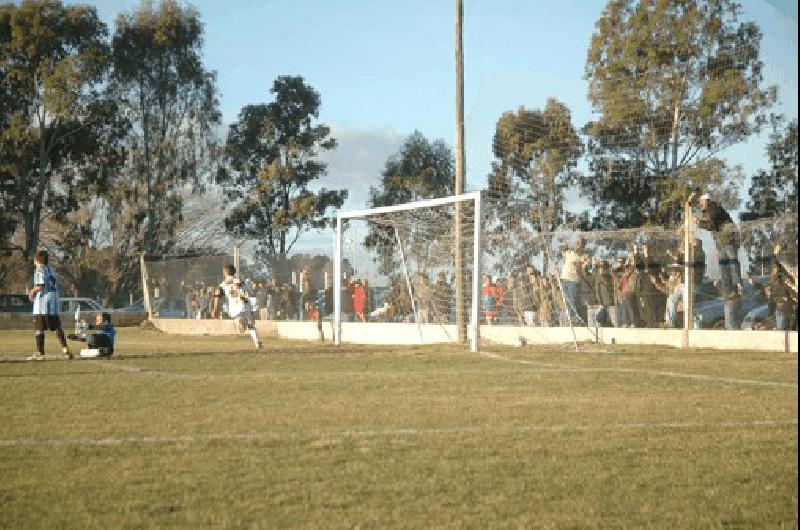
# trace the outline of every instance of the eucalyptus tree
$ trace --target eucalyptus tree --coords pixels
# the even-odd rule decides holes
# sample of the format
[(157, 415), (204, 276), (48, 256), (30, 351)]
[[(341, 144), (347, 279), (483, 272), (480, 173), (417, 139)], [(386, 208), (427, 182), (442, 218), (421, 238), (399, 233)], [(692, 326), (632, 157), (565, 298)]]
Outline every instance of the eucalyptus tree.
[[(740, 5), (732, 0), (610, 0), (597, 23), (587, 54), (586, 73), (589, 83), (589, 99), (597, 117), (584, 128), (589, 140), (590, 170), (581, 181), (583, 191), (598, 209), (596, 224), (619, 227), (672, 223), (680, 218), (683, 200), (693, 188), (724, 188), (737, 168), (729, 168), (720, 158), (721, 152), (759, 132), (768, 121), (768, 110), (777, 98), (777, 88), (764, 85), (760, 52), (762, 33), (756, 23), (742, 20)], [(714, 173), (692, 169), (716, 157)]]

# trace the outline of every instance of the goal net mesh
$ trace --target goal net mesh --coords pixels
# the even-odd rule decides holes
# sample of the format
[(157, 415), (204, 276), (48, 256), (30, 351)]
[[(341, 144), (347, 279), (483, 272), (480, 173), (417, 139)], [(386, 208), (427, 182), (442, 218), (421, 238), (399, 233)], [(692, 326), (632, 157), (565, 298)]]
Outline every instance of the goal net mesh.
[(457, 256), (461, 256), (462, 270), (461, 292), (464, 323), (469, 323), (472, 298), (475, 204), (474, 199), (434, 206), (418, 206), (390, 213), (378, 213), (344, 220), (342, 231), (342, 321), (399, 322), (425, 324), (449, 325), (457, 323)]
[(174, 255), (166, 256), (149, 256), (145, 258), (145, 272), (148, 295), (143, 302), (150, 305), (149, 309), (155, 318), (209, 318), (211, 298), (217, 285), (222, 281), (223, 267), (227, 264), (234, 264), (233, 254), (221, 253), (203, 254)]

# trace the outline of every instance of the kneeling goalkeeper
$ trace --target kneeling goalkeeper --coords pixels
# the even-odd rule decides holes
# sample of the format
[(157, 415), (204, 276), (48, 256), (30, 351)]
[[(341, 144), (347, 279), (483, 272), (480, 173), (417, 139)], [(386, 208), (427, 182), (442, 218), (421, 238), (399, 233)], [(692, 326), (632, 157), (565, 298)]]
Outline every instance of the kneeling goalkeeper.
[(111, 320), (111, 315), (106, 312), (96, 314), (95, 324), (90, 324), (83, 329), (88, 330), (97, 331), (93, 333), (81, 335), (73, 334), (68, 335), (68, 339), (87, 343), (87, 347), (98, 351), (100, 356), (109, 356), (113, 354), (114, 350), (115, 336), (116, 332)]

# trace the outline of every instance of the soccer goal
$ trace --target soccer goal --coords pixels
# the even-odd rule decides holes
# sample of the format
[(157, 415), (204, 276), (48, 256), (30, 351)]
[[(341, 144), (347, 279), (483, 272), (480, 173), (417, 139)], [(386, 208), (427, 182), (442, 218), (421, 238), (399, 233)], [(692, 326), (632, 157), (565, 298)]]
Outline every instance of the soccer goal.
[[(409, 342), (424, 344), (431, 342), (460, 342), (468, 337), (473, 351), (477, 351), (480, 318), (481, 238), (481, 195), (479, 191), (448, 197), (338, 213), (334, 245), (334, 319), (335, 341), (338, 346), (342, 342), (343, 322), (352, 330), (349, 323), (405, 323), (407, 327), (392, 327), (393, 332), (408, 333)], [(378, 325), (371, 329), (361, 328), (360, 333), (384, 333)]]

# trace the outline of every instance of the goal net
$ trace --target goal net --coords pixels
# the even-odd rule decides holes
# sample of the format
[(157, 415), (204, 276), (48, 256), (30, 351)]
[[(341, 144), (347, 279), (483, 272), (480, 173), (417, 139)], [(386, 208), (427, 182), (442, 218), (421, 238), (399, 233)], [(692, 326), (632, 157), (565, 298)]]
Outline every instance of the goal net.
[(461, 342), (469, 338), (473, 348), (477, 348), (480, 289), (480, 193), (468, 193), (463, 195), (414, 202), (406, 204), (339, 213), (337, 217), (334, 265), (334, 318), (337, 345), (348, 330), (342, 328), (342, 322), (413, 323), (420, 343), (433, 342)]
[(209, 318), (212, 297), (216, 286), (221, 282), (223, 266), (234, 263), (234, 255), (225, 253), (208, 253), (159, 256), (145, 256), (143, 262), (143, 275), (146, 289), (143, 301), (145, 311), (157, 318), (191, 318), (196, 319)]

